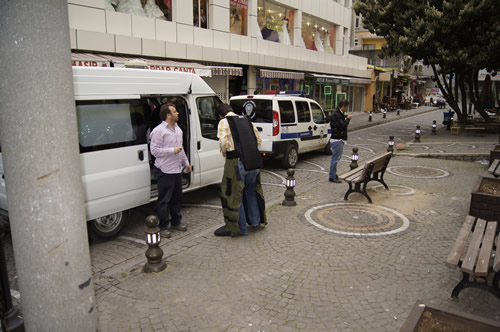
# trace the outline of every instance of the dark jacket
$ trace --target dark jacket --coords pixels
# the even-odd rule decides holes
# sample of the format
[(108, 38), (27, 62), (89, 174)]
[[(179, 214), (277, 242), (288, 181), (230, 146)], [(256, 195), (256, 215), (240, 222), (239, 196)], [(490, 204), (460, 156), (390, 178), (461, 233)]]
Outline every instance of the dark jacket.
[(350, 120), (345, 117), (342, 111), (341, 112), (339, 108), (336, 108), (334, 112), (332, 114), (330, 118), (331, 135), (331, 139), (338, 139), (347, 140), (347, 128)]

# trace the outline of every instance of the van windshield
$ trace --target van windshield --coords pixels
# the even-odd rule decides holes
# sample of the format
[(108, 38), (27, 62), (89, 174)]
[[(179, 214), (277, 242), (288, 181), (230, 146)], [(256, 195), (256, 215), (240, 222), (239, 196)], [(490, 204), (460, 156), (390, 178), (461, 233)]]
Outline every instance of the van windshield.
[(230, 101), (230, 105), (236, 114), (241, 115), (245, 115), (249, 117), (253, 122), (260, 123), (272, 123), (273, 117), (272, 100), (268, 99), (238, 99)]

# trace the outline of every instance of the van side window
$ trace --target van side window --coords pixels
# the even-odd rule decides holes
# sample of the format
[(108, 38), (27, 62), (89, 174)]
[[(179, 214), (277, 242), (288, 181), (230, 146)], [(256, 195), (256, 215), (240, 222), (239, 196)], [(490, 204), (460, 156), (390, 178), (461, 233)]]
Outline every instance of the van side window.
[(279, 111), (280, 109), (281, 123), (284, 124), (295, 123), (295, 114), (293, 106), (293, 103), (290, 101), (278, 101)]
[(252, 122), (259, 123), (272, 123), (273, 117), (272, 100), (268, 99), (238, 99), (230, 101), (230, 105), (235, 113), (239, 115), (245, 115), (250, 118)]
[(221, 102), (217, 97), (213, 96), (209, 96), (205, 97), (200, 97), (196, 99), (196, 103), (200, 122), (202, 136), (209, 139), (218, 140), (217, 135), (217, 129), (219, 120), (215, 114), (215, 109)]
[(76, 106), (80, 149), (81, 153), (139, 144), (146, 144), (146, 125), (144, 117), (144, 110), (145, 105), (140, 100), (123, 100), (119, 101), (79, 101)]
[(326, 123), (326, 118), (324, 113), (320, 107), (320, 106), (314, 103), (312, 103), (310, 104), (312, 113), (313, 121), (318, 124), (322, 124)]
[(309, 110), (309, 106), (307, 102), (301, 101), (297, 101), (295, 102), (296, 104), (297, 112), (298, 122), (310, 122), (311, 118), (311, 114)]

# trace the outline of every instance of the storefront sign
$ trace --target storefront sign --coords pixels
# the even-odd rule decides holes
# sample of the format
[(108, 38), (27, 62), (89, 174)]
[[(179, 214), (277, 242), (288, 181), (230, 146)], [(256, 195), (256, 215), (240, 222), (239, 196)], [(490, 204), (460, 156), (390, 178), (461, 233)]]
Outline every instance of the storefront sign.
[(380, 72), (378, 76), (379, 76), (379, 81), (383, 81), (388, 82), (391, 80), (391, 73), (389, 72)]
[(107, 67), (109, 66), (109, 62), (102, 61), (86, 60), (73, 60), (72, 62), (72, 66), (89, 67)]
[(281, 18), (277, 19), (272, 18), (274, 17), (268, 16), (266, 19), (266, 25), (267, 29), (276, 31), (281, 32), (283, 31), (283, 22)]
[(245, 8), (248, 8), (248, 0), (230, 0), (230, 4), (234, 6)]
[(316, 77), (315, 79), (315, 83), (318, 84), (325, 84), (344, 85), (349, 85), (349, 80), (341, 79), (337, 78), (323, 77)]

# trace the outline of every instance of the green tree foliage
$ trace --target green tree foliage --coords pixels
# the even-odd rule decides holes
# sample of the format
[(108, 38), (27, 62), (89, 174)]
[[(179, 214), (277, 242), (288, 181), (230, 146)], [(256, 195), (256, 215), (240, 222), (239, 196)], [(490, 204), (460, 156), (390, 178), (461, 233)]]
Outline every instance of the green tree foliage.
[[(500, 69), (500, 21), (498, 17), (500, 10), (500, 0), (450, 0), (446, 1), (432, 0), (358, 0), (354, 7), (355, 11), (363, 17), (363, 23), (369, 31), (385, 38), (387, 43), (382, 50), (382, 56), (395, 56), (408, 55), (415, 59), (423, 60), (424, 64), (432, 67), (435, 80), (449, 104), (456, 112), (461, 121), (466, 121), (467, 98), (458, 98), (466, 95), (486, 120), (491, 121), (484, 111), (479, 93), (478, 70), (485, 69), (493, 73)], [(452, 84), (453, 78), (456, 84)]]

